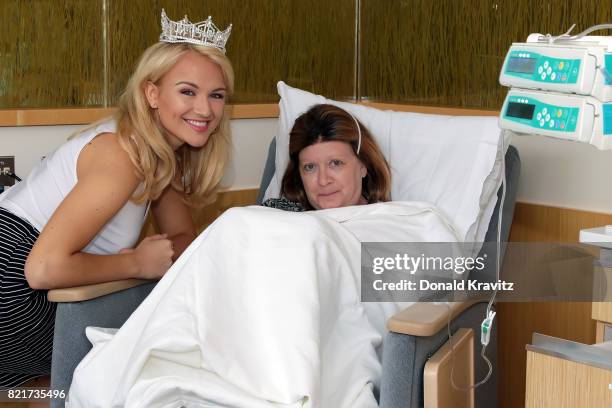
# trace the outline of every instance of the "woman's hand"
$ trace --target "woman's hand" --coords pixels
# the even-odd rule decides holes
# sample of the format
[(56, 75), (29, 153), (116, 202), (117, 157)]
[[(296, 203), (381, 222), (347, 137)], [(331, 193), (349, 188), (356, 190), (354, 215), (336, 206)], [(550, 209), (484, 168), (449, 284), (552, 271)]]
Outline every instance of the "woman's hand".
[(158, 234), (144, 238), (135, 249), (122, 249), (119, 254), (131, 254), (135, 257), (139, 271), (137, 277), (144, 279), (160, 279), (172, 265), (172, 257), (174, 253), (173, 245), (171, 240), (167, 239), (167, 234)]

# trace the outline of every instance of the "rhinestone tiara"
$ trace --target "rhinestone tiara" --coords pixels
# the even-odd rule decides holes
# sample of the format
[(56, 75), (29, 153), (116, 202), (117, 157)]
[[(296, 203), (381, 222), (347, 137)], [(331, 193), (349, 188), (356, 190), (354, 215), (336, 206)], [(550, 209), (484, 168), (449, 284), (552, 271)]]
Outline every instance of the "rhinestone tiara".
[(214, 24), (210, 16), (204, 21), (196, 23), (191, 23), (186, 14), (183, 20), (179, 21), (171, 21), (166, 14), (164, 9), (162, 9), (161, 16), (161, 25), (162, 31), (160, 35), (159, 41), (170, 43), (189, 43), (199, 45), (214, 47), (225, 53), (225, 45), (231, 33), (232, 27), (232, 23), (223, 31), (219, 30)]

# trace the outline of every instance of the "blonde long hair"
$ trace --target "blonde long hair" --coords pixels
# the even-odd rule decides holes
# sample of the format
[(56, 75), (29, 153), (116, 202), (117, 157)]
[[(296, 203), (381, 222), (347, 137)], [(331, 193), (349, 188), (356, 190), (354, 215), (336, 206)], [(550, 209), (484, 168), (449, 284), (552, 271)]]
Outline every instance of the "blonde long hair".
[(164, 137), (164, 130), (147, 101), (145, 94), (145, 86), (148, 81), (157, 84), (185, 53), (192, 51), (207, 57), (221, 68), (223, 74), (228, 95), (233, 92), (234, 76), (233, 69), (230, 61), (222, 52), (215, 48), (182, 43), (174, 44), (160, 42), (149, 47), (142, 55), (118, 103), (118, 110), (115, 116), (119, 143), (128, 154), (139, 176), (143, 179), (142, 188), (137, 191), (131, 199), (136, 203), (141, 204), (148, 200), (156, 200), (169, 185), (183, 193), (185, 203), (195, 207), (201, 207), (214, 201), (223, 173), (228, 162), (231, 145), (227, 107), (220, 124), (203, 147), (194, 148), (186, 144), (182, 146), (175, 152)]

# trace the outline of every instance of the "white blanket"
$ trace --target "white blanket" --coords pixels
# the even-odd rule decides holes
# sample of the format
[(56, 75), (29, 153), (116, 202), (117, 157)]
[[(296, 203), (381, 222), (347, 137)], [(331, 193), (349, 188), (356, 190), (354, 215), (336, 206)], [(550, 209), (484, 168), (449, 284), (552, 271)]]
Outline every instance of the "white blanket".
[(231, 208), (194, 241), (119, 331), (88, 328), (88, 336), (95, 346), (76, 369), (69, 395), (70, 407), (329, 407), (377, 407), (372, 390), (380, 376), (381, 368), (375, 350), (380, 344), (386, 318), (400, 308), (401, 304), (360, 302), (360, 241), (457, 241), (457, 234), (435, 208), (424, 203), (396, 202), (301, 213), (291, 213), (263, 207)]

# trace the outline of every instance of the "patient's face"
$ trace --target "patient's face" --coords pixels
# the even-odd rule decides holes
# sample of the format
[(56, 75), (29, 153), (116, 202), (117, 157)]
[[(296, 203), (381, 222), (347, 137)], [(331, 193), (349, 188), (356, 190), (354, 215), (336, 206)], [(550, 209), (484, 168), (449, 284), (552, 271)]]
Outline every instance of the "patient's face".
[(366, 200), (362, 196), (362, 179), (368, 171), (355, 154), (348, 143), (337, 141), (327, 141), (308, 146), (299, 153), (299, 159), (300, 173), (307, 197), (311, 205), (316, 209), (334, 208), (361, 204), (365, 204)]

